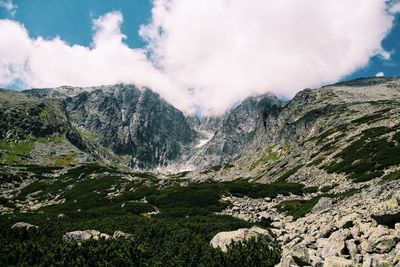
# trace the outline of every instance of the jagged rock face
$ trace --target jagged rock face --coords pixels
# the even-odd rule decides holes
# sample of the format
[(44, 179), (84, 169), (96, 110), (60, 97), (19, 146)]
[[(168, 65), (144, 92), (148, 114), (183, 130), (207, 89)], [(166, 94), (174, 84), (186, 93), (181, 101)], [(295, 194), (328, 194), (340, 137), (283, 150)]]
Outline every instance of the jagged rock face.
[(183, 146), (193, 141), (196, 135), (187, 122), (183, 114), (172, 106), (161, 99), (159, 95), (147, 89), (142, 91), (131, 85), (119, 85), (100, 90), (86, 91), (64, 100), (64, 109), (73, 123), (96, 134), (101, 144), (112, 149), (117, 154), (132, 155), (131, 166), (138, 168), (152, 168), (165, 165), (179, 156)]
[(65, 115), (60, 109), (60, 102), (46, 99), (39, 99), (15, 92), (0, 89), (0, 140), (15, 141), (15, 142), (36, 137), (47, 137), (56, 134), (64, 135), (69, 141), (81, 150), (85, 150), (86, 147), (79, 135), (71, 125)]
[(188, 115), (187, 120), (191, 127), (192, 128), (199, 132), (206, 132), (214, 134), (222, 125), (224, 121), (225, 115), (221, 115), (223, 116), (209, 117), (189, 116)]
[(213, 137), (205, 146), (201, 152), (194, 156), (192, 160), (195, 162), (198, 167), (202, 167), (222, 164), (237, 159), (240, 155), (244, 147), (253, 139), (256, 129), (259, 127), (267, 128), (267, 122), (269, 117), (276, 117), (284, 103), (285, 102), (272, 95), (266, 95), (251, 97), (244, 100), (242, 103), (227, 114)]

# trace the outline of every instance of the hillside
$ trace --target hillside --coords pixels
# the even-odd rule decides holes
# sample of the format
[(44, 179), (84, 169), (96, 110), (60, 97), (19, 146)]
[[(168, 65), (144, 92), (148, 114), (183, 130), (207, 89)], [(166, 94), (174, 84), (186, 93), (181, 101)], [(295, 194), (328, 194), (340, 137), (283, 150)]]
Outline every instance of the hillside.
[[(400, 262), (400, 78), (365, 78), (302, 91), (288, 102), (270, 94), (250, 97), (219, 118), (200, 118), (186, 116), (149, 89), (141, 90), (132, 85), (120, 85), (84, 88), (62, 87), (54, 89), (35, 89), (22, 92), (0, 90), (0, 201), (2, 241), (9, 244), (0, 251), (0, 260), (12, 264), (28, 262), (22, 257), (39, 242), (39, 248), (52, 241), (50, 261), (57, 257), (68, 260), (67, 250), (75, 247), (63, 244), (62, 235), (69, 231), (95, 229), (109, 235), (118, 230), (131, 233), (135, 239), (121, 246), (132, 252), (118, 251), (126, 261), (134, 260), (152, 265), (161, 262), (169, 266), (184, 265), (230, 265), (235, 261), (250, 266), (262, 262), (266, 266), (319, 266), (330, 261), (333, 266), (393, 266)], [(227, 255), (207, 245), (216, 233), (254, 225), (268, 228), (274, 241), (249, 243), (232, 248)], [(20, 220), (40, 227), (36, 231), (17, 233), (9, 228)], [(85, 243), (85, 248), (104, 251), (122, 241), (106, 241), (110, 243)], [(90, 264), (90, 252), (74, 251), (85, 264)], [(246, 263), (242, 255), (247, 248), (253, 261)], [(38, 249), (33, 252), (42, 265), (45, 258)], [(164, 229), (150, 241), (154, 229)], [(156, 247), (169, 247), (159, 252)]]

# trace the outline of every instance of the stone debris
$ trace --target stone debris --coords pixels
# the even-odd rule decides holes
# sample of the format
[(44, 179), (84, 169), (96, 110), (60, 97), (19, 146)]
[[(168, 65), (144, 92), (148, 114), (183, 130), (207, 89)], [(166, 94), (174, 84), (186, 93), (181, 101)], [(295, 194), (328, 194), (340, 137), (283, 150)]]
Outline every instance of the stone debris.
[(252, 238), (264, 240), (268, 241), (272, 241), (273, 237), (269, 234), (267, 230), (255, 226), (251, 228), (242, 228), (235, 231), (221, 232), (215, 235), (210, 242), (211, 246), (214, 248), (220, 248), (222, 252), (227, 252), (229, 245), (235, 242), (241, 241), (248, 240)]
[[(299, 196), (280, 196), (267, 202), (263, 199), (252, 199), (245, 197), (240, 198), (231, 196), (224, 197), (222, 200), (231, 204), (229, 208), (219, 213), (236, 217), (252, 222), (263, 222), (269, 224), (272, 232), (276, 239), (282, 246), (282, 258), (279, 267), (310, 266), (357, 266), (361, 267), (386, 266), (400, 266), (400, 215), (400, 204), (395, 192), (400, 192), (400, 184), (392, 184), (390, 190), (382, 190), (383, 185), (376, 183), (352, 196), (342, 199), (336, 199), (322, 198), (306, 216), (295, 221), (289, 216), (278, 213), (274, 207), (281, 202)], [(211, 242), (212, 247), (220, 247), (224, 252), (232, 240), (245, 240), (245, 232), (239, 230), (231, 232), (222, 232), (215, 236)]]

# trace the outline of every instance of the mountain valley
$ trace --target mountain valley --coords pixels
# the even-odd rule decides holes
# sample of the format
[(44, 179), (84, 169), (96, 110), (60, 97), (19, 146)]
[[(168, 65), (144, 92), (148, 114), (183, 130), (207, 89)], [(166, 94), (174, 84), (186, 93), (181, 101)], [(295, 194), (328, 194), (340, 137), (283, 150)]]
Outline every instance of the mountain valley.
[(400, 262), (400, 78), (375, 77), (354, 80), (302, 91), (288, 101), (271, 94), (250, 96), (221, 116), (213, 117), (186, 114), (169, 104), (153, 91), (126, 84), (83, 88), (65, 86), (52, 89), (33, 89), (19, 92), (0, 89), (0, 208), (1, 240), (4, 245), (0, 250), (0, 261), (10, 265), (47, 265), (52, 262), (61, 265), (218, 266), (398, 266)]

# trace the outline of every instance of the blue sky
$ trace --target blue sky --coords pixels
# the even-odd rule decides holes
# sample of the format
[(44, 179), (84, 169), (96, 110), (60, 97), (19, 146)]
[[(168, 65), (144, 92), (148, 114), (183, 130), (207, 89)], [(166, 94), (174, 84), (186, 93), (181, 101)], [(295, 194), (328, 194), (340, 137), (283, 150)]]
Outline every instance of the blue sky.
[[(140, 25), (148, 23), (151, 18), (151, 14), (152, 0), (43, 0), (14, 0), (13, 2), (17, 7), (17, 11), (13, 17), (12, 15), (4, 9), (0, 9), (0, 18), (6, 18), (16, 20), (22, 23), (28, 30), (31, 37), (35, 38), (39, 36), (50, 38), (58, 36), (62, 39), (72, 44), (78, 44), (86, 46), (90, 45), (92, 37), (92, 20), (110, 11), (120, 11), (124, 17), (124, 21), (120, 30), (128, 37), (125, 41), (130, 47), (136, 48), (145, 46), (144, 40), (140, 37), (138, 33)], [(373, 76), (379, 72), (383, 72), (387, 76), (400, 76), (400, 17), (398, 14), (391, 32), (383, 42), (383, 48), (387, 51), (392, 51), (391, 60), (387, 62), (378, 56), (373, 57), (368, 65), (349, 75), (343, 78), (343, 80), (351, 79), (361, 77)]]
[[(0, 86), (17, 89), (36, 87), (53, 87), (63, 85), (86, 86), (124, 82), (152, 88), (178, 107), (189, 111), (191, 107), (201, 107), (213, 113), (218, 113), (249, 95), (270, 92), (289, 98), (302, 89), (362, 77), (370, 77), (382, 72), (386, 76), (400, 76), (400, 0), (339, 0), (323, 3), (318, 0), (283, 0), (277, 1), (254, 0), (250, 6), (246, 1), (199, 0), (0, 0), (0, 57), (5, 63), (0, 63)], [(390, 58), (383, 58), (385, 53), (390, 53)], [(140, 36), (139, 28), (146, 26)]]
[(400, 17), (398, 14), (395, 18), (394, 24), (392, 29), (382, 43), (382, 47), (387, 51), (391, 51), (391, 56), (390, 60), (384, 60), (379, 56), (372, 57), (369, 64), (352, 74), (351, 73), (348, 77), (344, 77), (343, 80), (351, 79), (355, 78), (364, 77), (374, 76), (377, 72), (383, 72), (387, 76), (400, 76)]
[(124, 17), (124, 21), (121, 29), (124, 34), (128, 36), (126, 42), (132, 47), (141, 47), (145, 45), (143, 40), (138, 36), (138, 32), (140, 25), (145, 24), (150, 18), (152, 5), (151, 0), (14, 0), (13, 2), (17, 7), (14, 17), (4, 9), (0, 9), (0, 18), (7, 18), (21, 22), (28, 30), (31, 37), (35, 38), (41, 36), (49, 38), (53, 38), (59, 36), (64, 40), (72, 44), (78, 44), (86, 46), (90, 45), (92, 34), (92, 20), (111, 11), (120, 11)]

